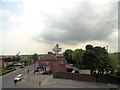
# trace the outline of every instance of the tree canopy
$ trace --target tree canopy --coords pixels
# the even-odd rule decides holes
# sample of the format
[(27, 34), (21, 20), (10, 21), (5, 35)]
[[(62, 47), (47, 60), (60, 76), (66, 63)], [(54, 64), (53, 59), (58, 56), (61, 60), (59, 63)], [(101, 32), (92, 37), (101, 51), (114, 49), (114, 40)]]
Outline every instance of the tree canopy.
[(68, 49), (66, 50), (65, 51), (63, 54), (67, 60), (67, 63), (71, 64), (72, 62), (73, 64), (72, 57), (73, 50), (69, 49)]
[(79, 67), (82, 62), (82, 57), (84, 53), (84, 50), (80, 49), (75, 49), (74, 51), (70, 49), (69, 49), (65, 50), (65, 52), (63, 54), (67, 60), (67, 63), (72, 64), (75, 66)]
[(106, 47), (102, 47), (98, 46), (94, 47), (91, 45), (87, 45), (86, 48), (85, 52), (83, 56), (83, 62), (86, 66), (86, 67), (90, 68), (90, 70), (91, 74), (96, 73), (100, 74), (104, 74), (105, 71), (106, 73), (107, 74), (110, 72), (112, 72), (112, 68), (110, 64), (110, 60), (108, 54), (108, 53), (105, 48)]
[(38, 54), (34, 53), (34, 55), (32, 57), (34, 61), (34, 64), (38, 59)]
[(75, 65), (79, 67), (79, 66), (82, 62), (82, 58), (84, 53), (84, 50), (80, 49), (78, 49), (74, 50), (74, 52), (72, 54), (72, 59)]

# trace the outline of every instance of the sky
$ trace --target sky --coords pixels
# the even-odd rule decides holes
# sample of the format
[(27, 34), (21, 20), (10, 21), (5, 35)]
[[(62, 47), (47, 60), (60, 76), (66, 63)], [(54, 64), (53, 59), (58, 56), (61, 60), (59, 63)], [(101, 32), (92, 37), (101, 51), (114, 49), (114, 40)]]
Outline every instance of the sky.
[(46, 53), (53, 50), (52, 49), (57, 43), (62, 48), (62, 52), (63, 52), (67, 49), (71, 49), (73, 50), (78, 49), (82, 49), (81, 48), (85, 50), (85, 45), (90, 44), (94, 46), (98, 46), (105, 47), (108, 45), (108, 48), (109, 52), (114, 52), (118, 51), (118, 1), (116, 0), (84, 0), (0, 0), (0, 37), (1, 35), (0, 42), (0, 54), (17, 54), (20, 50), (21, 54), (36, 53), (41, 53), (39, 54)]

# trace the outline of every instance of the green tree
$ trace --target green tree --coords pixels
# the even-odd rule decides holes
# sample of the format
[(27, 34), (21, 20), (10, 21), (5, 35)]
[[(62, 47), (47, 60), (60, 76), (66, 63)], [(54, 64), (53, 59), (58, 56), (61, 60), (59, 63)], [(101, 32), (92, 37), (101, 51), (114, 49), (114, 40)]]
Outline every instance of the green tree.
[(120, 78), (120, 53), (110, 53), (109, 55), (112, 67), (114, 70), (113, 76), (117, 78)]
[(107, 74), (109, 73), (107, 72), (112, 72), (113, 70), (110, 64), (110, 60), (107, 52), (105, 48), (106, 47), (102, 47), (98, 46), (94, 47), (91, 45), (86, 45), (86, 50), (83, 56), (83, 61), (86, 66), (86, 67), (90, 68), (90, 70), (91, 74), (96, 73), (100, 74), (104, 74), (105, 71), (106, 73)]
[(82, 62), (82, 58), (84, 53), (84, 50), (80, 49), (78, 49), (74, 50), (74, 52), (72, 54), (72, 59), (75, 65), (75, 66), (79, 67)]
[(12, 62), (13, 61), (11, 57), (9, 57), (4, 59), (8, 62)]
[(67, 63), (71, 64), (72, 62), (73, 64), (72, 56), (73, 50), (69, 49), (65, 50), (65, 52), (63, 54), (67, 60)]
[(93, 46), (91, 45), (86, 45), (86, 51), (85, 51), (83, 56), (82, 61), (86, 67), (87, 68), (91, 69), (90, 70), (91, 75), (92, 74), (95, 73), (96, 68), (95, 64), (96, 66), (95, 62), (96, 64), (96, 55), (93, 49)]
[(96, 64), (95, 62), (96, 66), (95, 64), (97, 71), (98, 69), (98, 74), (104, 74), (105, 71), (107, 75), (108, 73), (108, 72), (112, 71), (112, 66), (111, 68), (109, 56), (105, 48), (106, 47), (102, 47), (98, 46), (96, 47), (93, 48), (93, 49), (96, 55)]
[(8, 58), (7, 57), (8, 61), (14, 61), (12, 62), (16, 61), (19, 62), (20, 58), (20, 56), (12, 56), (14, 57), (9, 57)]
[(31, 58), (23, 58), (19, 60), (21, 61), (20, 62), (25, 64), (26, 65), (30, 65), (34, 63), (34, 60)]
[(93, 48), (93, 46), (89, 44), (87, 45), (85, 46), (87, 47), (85, 47), (87, 51), (94, 49)]
[(33, 57), (34, 63), (38, 60), (38, 54), (34, 53)]
[(16, 56), (15, 60), (19, 62), (20, 58), (20, 56)]

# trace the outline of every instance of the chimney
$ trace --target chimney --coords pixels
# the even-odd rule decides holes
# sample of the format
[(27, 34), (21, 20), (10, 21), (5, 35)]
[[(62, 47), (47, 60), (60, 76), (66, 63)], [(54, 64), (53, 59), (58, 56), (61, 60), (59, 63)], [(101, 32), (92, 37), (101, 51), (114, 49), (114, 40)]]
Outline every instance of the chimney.
[(52, 52), (48, 52), (48, 54), (54, 54)]

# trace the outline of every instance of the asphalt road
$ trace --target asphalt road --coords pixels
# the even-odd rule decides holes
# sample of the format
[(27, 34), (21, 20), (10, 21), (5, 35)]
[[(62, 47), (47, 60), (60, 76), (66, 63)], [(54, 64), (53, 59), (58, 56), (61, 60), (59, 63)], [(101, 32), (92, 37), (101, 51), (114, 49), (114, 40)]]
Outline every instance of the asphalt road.
[(21, 81), (17, 83), (17, 85), (14, 84), (14, 79), (17, 75), (22, 73), (24, 77), (27, 73), (27, 68), (31, 68), (32, 67), (27, 67), (25, 68), (23, 68), (19, 69), (21, 68), (16, 68), (16, 70), (12, 72), (2, 76), (2, 88), (26, 88), (31, 87), (29, 88), (34, 87), (30, 85), (25, 83), (25, 81), (24, 83), (22, 79)]
[[(73, 86), (59, 85), (60, 84), (56, 85), (58, 84), (52, 85), (43, 85), (33, 84), (29, 83), (24, 80), (25, 76), (26, 76), (28, 75), (27, 70), (29, 69), (31, 74), (32, 72), (33, 74), (34, 66), (35, 65), (30, 65), (32, 66), (28, 66), (24, 68), (19, 69), (21, 68), (16, 68), (16, 70), (12, 72), (2, 76), (2, 82), (1, 82), (2, 84), (2, 88), (62, 88), (60, 87), (65, 88), (77, 88)], [(24, 79), (19, 82), (17, 82), (16, 86), (14, 83), (14, 78), (19, 74), (21, 74), (22, 73), (24, 77), (22, 78)]]
[[(2, 83), (2, 89), (3, 88), (117, 88), (117, 85), (107, 84), (101, 83), (97, 83), (93, 82), (93, 83), (88, 82), (78, 81), (63, 79), (55, 79), (53, 77), (50, 81), (48, 77), (51, 77), (49, 76), (43, 76), (41, 77), (43, 81), (43, 84), (39, 85), (37, 83), (35, 84), (29, 83), (33, 81), (28, 81), (28, 82), (24, 79), (26, 79), (25, 77), (28, 76), (27, 70), (29, 69), (30, 71), (29, 75), (33, 76), (29, 78), (32, 78), (30, 79), (34, 78), (34, 72), (33, 74), (34, 66), (35, 65), (30, 65), (32, 66), (28, 66), (24, 68), (21, 68), (23, 69), (18, 68), (14, 71), (3, 76), (2, 77), (2, 82), (1, 81), (0, 83)], [(23, 77), (23, 81), (22, 79), (21, 81), (17, 83), (17, 85), (14, 84), (14, 78), (19, 74), (21, 74), (22, 73), (24, 77)], [(37, 77), (40, 78), (40, 75), (37, 75), (35, 76), (37, 81), (38, 81)]]

